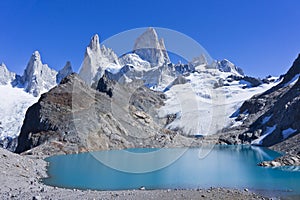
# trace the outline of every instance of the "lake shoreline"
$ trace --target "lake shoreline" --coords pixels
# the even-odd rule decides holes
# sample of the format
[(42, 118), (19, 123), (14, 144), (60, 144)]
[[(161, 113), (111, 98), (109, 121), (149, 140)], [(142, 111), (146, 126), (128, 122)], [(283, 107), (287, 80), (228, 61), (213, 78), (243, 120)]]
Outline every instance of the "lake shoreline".
[(42, 183), (41, 179), (47, 177), (46, 166), (47, 168), (47, 162), (42, 159), (15, 154), (4, 149), (0, 149), (0, 177), (2, 181), (0, 188), (0, 199), (51, 199), (120, 199), (152, 199), (200, 199), (256, 199), (267, 199), (267, 197), (262, 196), (246, 189), (242, 190), (236, 189), (220, 188), (198, 189), (178, 189), (156, 190), (131, 190), (109, 191), (82, 190), (61, 188), (49, 186)]

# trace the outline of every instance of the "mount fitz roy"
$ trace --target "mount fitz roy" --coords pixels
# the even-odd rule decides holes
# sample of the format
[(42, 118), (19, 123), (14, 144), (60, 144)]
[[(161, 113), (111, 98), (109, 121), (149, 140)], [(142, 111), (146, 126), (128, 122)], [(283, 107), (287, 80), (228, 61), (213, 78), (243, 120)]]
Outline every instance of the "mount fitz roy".
[[(241, 69), (226, 59), (209, 63), (203, 53), (187, 63), (171, 63), (164, 41), (153, 28), (149, 28), (135, 40), (132, 51), (118, 57), (113, 50), (101, 45), (97, 34), (93, 36), (85, 51), (83, 62), (79, 74), (73, 73), (69, 62), (61, 71), (57, 72), (42, 63), (39, 53), (34, 52), (22, 76), (17, 75), (8, 71), (3, 63), (0, 69), (0, 84), (4, 92), (9, 86), (11, 90), (17, 90), (29, 96), (31, 104), (22, 106), (24, 113), (17, 119), (22, 119), (18, 129), (12, 135), (12, 129), (6, 127), (13, 121), (9, 119), (1, 121), (2, 138), (12, 137), (17, 139), (3, 140), (2, 145), (19, 153), (42, 154), (75, 153), (94, 150), (142, 147), (180, 147), (193, 145), (197, 146), (203, 142), (227, 144), (247, 144), (267, 146), (278, 145), (298, 136), (299, 130), (297, 123), (300, 119), (297, 111), (300, 67), (298, 58), (286, 75), (279, 78), (270, 76), (263, 79), (246, 76)], [(292, 143), (293, 155), (297, 155), (300, 151)], [(199, 135), (204, 137), (193, 137)]]

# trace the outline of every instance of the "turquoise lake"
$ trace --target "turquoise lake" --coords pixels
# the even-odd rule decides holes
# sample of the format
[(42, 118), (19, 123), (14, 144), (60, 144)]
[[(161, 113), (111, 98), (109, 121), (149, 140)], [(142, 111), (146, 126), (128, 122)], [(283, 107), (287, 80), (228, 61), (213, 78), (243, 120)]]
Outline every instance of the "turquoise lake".
[[(50, 157), (45, 160), (49, 162), (48, 171), (49, 178), (43, 179), (44, 183), (49, 185), (68, 188), (104, 190), (118, 190), (137, 189), (143, 186), (147, 189), (182, 189), (189, 189), (216, 187), (238, 188), (241, 189), (246, 188), (257, 191), (263, 190), (272, 192), (276, 191), (287, 192), (290, 194), (300, 194), (300, 171), (296, 167), (282, 168), (264, 168), (256, 165), (263, 160), (271, 160), (279, 156), (279, 153), (265, 148), (240, 145), (216, 145), (212, 149), (198, 148), (182, 149), (178, 148), (172, 149), (138, 149), (102, 151), (90, 153), (85, 153), (70, 155), (62, 155)], [(210, 152), (202, 158), (199, 158), (199, 152), (205, 151)]]

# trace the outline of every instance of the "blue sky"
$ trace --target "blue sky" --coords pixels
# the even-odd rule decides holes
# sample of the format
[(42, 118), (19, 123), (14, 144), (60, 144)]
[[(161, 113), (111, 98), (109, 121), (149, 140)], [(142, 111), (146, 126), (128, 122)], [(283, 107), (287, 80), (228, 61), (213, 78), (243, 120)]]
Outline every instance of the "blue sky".
[(149, 1), (123, 0), (96, 1), (60, 0), (0, 0), (0, 62), (4, 62), (10, 70), (22, 74), (33, 50), (39, 50), (44, 63), (55, 69), (61, 69), (67, 60), (70, 60), (74, 69), (78, 70), (82, 62), (85, 49), (91, 37), (97, 32), (100, 36), (100, 40), (104, 40), (120, 32), (139, 27), (163, 27), (181, 32), (191, 37), (200, 43), (214, 59), (228, 59), (244, 69), (247, 74), (255, 76), (263, 77), (269, 74), (274, 75), (280, 75), (286, 71), (300, 52), (300, 10), (300, 1), (296, 0), (279, 1), (275, 0), (198, 0), (171, 1), (153, 0)]

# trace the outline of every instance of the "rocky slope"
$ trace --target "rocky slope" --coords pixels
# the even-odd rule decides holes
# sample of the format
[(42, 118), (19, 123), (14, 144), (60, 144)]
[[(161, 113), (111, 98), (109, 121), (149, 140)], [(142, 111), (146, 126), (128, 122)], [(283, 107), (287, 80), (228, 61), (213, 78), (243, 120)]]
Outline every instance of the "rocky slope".
[(164, 104), (163, 102), (165, 97), (162, 93), (153, 91), (145, 87), (140, 83), (135, 82), (123, 85), (114, 82), (108, 83), (104, 76), (99, 82), (97, 87), (98, 91), (91, 88), (75, 74), (71, 74), (66, 78), (62, 80), (60, 85), (52, 89), (47, 93), (43, 94), (37, 103), (30, 107), (27, 112), (18, 141), (16, 152), (19, 153), (30, 150), (28, 153), (32, 153), (36, 154), (40, 153), (48, 155), (63, 153), (73, 153), (96, 150), (107, 149), (114, 149), (138, 147), (188, 146), (192, 141), (192, 138), (186, 138), (172, 131), (163, 129), (167, 119), (159, 119), (155, 117), (158, 108)]
[[(253, 97), (244, 103), (234, 117), (236, 117), (235, 121), (241, 121), (242, 125), (230, 129), (224, 130), (225, 133), (220, 137), (220, 141), (231, 144), (236, 143), (250, 143), (253, 145), (260, 145), (269, 147), (275, 145), (274, 149), (278, 149), (289, 154), (291, 153), (296, 155), (299, 154), (299, 147), (298, 143), (292, 142), (300, 131), (300, 84), (300, 80), (298, 79), (300, 71), (300, 54), (288, 72), (283, 76), (280, 83), (262, 94)], [(300, 165), (299, 159), (297, 162), (290, 162), (290, 165)], [(282, 162), (282, 164), (286, 165), (289, 162)], [(285, 149), (280, 147), (285, 146)]]

